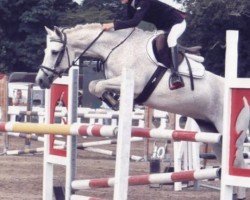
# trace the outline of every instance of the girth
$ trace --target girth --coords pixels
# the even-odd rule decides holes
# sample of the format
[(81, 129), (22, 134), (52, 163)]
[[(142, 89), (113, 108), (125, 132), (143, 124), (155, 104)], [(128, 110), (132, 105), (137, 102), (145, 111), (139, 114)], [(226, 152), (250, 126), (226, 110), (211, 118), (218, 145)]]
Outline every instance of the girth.
[(134, 103), (137, 104), (142, 104), (146, 101), (148, 100), (148, 99), (151, 95), (157, 86), (160, 81), (167, 70), (167, 68), (159, 66), (158, 66), (156, 70), (146, 85), (141, 93), (140, 93), (138, 97), (134, 99)]

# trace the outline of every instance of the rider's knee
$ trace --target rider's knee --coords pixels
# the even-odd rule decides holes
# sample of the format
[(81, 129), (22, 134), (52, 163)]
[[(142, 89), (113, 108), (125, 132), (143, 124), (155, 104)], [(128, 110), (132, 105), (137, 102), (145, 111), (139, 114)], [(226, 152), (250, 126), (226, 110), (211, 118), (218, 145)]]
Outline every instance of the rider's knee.
[(171, 49), (171, 47), (175, 47), (177, 44), (177, 38), (168, 37), (167, 43), (168, 41), (168, 45)]

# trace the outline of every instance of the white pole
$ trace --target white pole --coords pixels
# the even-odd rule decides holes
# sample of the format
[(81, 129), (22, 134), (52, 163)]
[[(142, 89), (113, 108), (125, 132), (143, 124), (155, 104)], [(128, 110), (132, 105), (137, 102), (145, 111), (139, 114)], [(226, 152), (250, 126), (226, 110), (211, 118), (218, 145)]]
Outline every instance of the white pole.
[(222, 156), (222, 171), (221, 186), (221, 190), (220, 199), (224, 200), (225, 199), (232, 199), (233, 193), (233, 188), (227, 180), (227, 176), (229, 175), (229, 159), (230, 151), (229, 153), (230, 145), (230, 135), (229, 137), (230, 129), (231, 106), (231, 92), (229, 86), (229, 82), (235, 80), (237, 77), (237, 72), (238, 50), (238, 31), (227, 31), (226, 36), (226, 44), (227, 46), (226, 50), (225, 73), (225, 82), (224, 105), (224, 110), (223, 117), (224, 115), (223, 126), (223, 133)]
[(128, 185), (129, 167), (130, 147), (131, 143), (130, 142), (131, 138), (132, 114), (134, 94), (134, 69), (130, 68), (123, 68), (122, 75), (121, 95), (120, 106), (118, 134), (117, 145), (117, 152), (116, 161), (115, 176), (114, 195), (113, 200), (127, 200)]
[[(174, 171), (177, 172), (181, 171), (182, 159), (183, 153), (182, 148), (183, 150), (183, 141), (173, 142), (173, 146), (174, 162)], [(179, 124), (180, 115), (176, 115), (175, 118), (175, 125), (174, 129), (181, 130), (181, 128)], [(175, 182), (174, 185), (174, 191), (181, 191), (182, 189), (182, 183), (180, 182)]]
[[(49, 158), (50, 152), (49, 154), (50, 144), (50, 136), (48, 135), (44, 135), (44, 148), (43, 171), (43, 200), (52, 200), (53, 194), (53, 164), (49, 162)], [(50, 103), (51, 97), (51, 90), (47, 90), (46, 88), (45, 95), (45, 124), (49, 124), (50, 123), (50, 119), (51, 101)]]
[[(75, 179), (76, 169), (77, 149), (77, 137), (75, 136), (67, 136), (67, 143), (66, 172), (65, 195), (65, 200), (70, 200), (71, 195), (72, 191), (71, 186), (71, 182)], [(79, 68), (77, 67), (71, 67), (69, 72), (68, 99), (68, 124), (73, 124), (71, 123), (77, 122), (77, 114), (78, 102), (79, 72)]]

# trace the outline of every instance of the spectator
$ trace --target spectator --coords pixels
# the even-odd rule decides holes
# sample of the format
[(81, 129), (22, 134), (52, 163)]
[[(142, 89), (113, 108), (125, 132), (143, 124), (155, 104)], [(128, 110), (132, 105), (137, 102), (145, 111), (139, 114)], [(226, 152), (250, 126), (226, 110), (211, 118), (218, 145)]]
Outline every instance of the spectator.
[(23, 96), (22, 91), (21, 89), (17, 89), (14, 97), (13, 98), (12, 104), (15, 106), (22, 106), (27, 105), (27, 99)]

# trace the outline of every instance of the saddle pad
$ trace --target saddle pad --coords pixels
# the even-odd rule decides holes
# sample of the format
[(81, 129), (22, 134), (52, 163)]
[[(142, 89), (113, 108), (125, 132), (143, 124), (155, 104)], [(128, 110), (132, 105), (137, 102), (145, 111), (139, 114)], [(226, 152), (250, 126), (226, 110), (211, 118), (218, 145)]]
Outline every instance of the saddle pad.
[(154, 53), (153, 46), (153, 42), (155, 38), (159, 35), (165, 33), (162, 31), (155, 31), (154, 33), (149, 39), (147, 43), (147, 48), (146, 46), (147, 54), (150, 60), (158, 66), (165, 67), (166, 67), (165, 65), (157, 61), (157, 60)]
[[(199, 62), (197, 62), (189, 58), (188, 59), (191, 66), (192, 72), (194, 78), (198, 78), (199, 79), (204, 77), (205, 73), (205, 68), (203, 64)], [(178, 70), (180, 74), (186, 76), (190, 76), (187, 62), (185, 58), (184, 59), (180, 65)]]
[[(203, 78), (203, 77), (205, 73), (205, 68), (203, 64), (200, 62), (203, 62), (203, 57), (197, 56), (193, 57), (196, 59), (192, 59), (192, 56), (189, 56), (189, 54), (187, 54), (188, 59), (192, 69), (193, 77), (196, 78)], [(165, 67), (167, 67), (166, 66), (159, 62), (157, 60), (154, 54), (153, 47), (153, 41), (158, 35), (164, 33), (161, 31), (156, 31), (149, 39), (147, 45), (147, 53), (149, 58), (152, 62), (158, 66)], [(180, 63), (179, 70), (180, 74), (186, 76), (190, 76), (186, 59), (184, 57), (184, 59), (181, 64)], [(196, 60), (198, 61), (195, 61)]]

